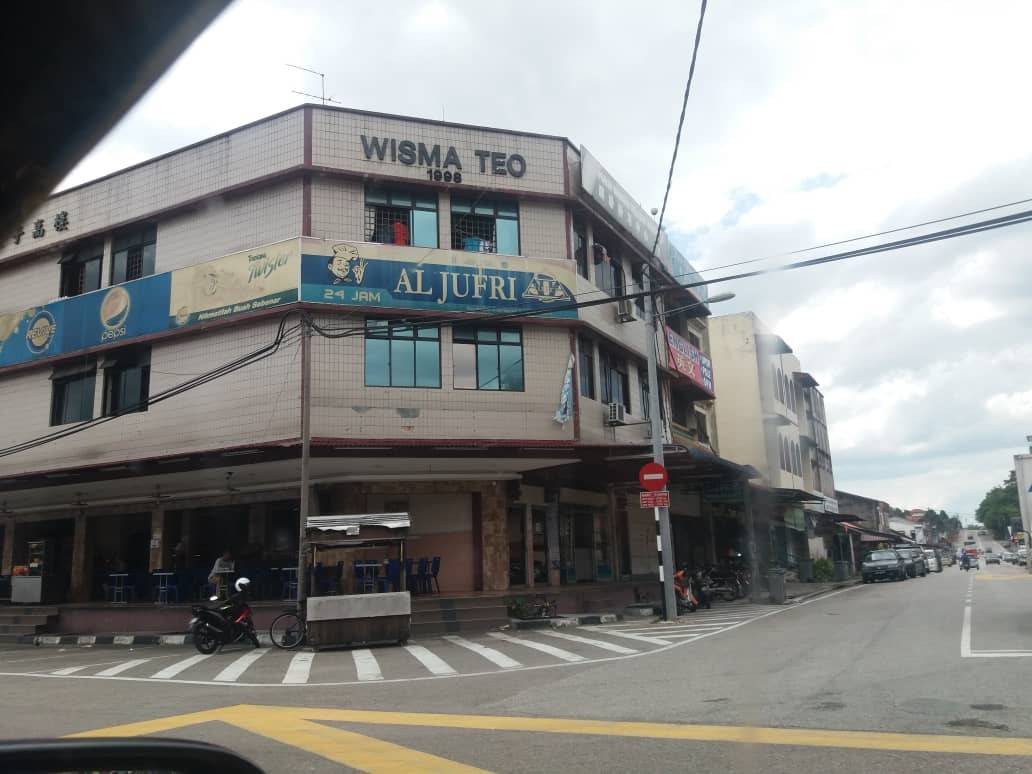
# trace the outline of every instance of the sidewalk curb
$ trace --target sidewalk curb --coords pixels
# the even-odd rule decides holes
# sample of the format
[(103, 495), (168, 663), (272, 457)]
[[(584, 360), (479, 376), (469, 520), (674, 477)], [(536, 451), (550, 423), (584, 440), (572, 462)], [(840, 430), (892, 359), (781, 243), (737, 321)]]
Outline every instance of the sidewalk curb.
[(862, 580), (858, 578), (837, 583), (829, 588), (819, 590), (788, 599), (783, 604), (788, 605), (797, 604), (840, 590), (862, 584)]
[(530, 619), (510, 619), (510, 628), (514, 630), (528, 630), (552, 628), (563, 628), (587, 625), (596, 625), (614, 623), (622, 619), (620, 615), (612, 613), (592, 613), (588, 614), (563, 615), (552, 618)]
[[(192, 635), (188, 633), (172, 634), (160, 634), (143, 633), (137, 634), (60, 635), (23, 635), (16, 643), (20, 645), (32, 645), (38, 647), (74, 646), (86, 648), (101, 645), (128, 646), (155, 646), (180, 647), (193, 645)], [(258, 632), (259, 643), (263, 646), (272, 646), (271, 638), (267, 632)]]

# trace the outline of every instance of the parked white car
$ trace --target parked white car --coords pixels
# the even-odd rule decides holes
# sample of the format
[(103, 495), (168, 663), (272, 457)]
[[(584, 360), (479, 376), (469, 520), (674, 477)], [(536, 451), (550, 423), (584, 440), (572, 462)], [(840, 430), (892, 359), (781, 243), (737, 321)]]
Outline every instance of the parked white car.
[(942, 572), (943, 570), (942, 564), (936, 552), (931, 549), (924, 549), (924, 553), (926, 558), (926, 562), (929, 572)]

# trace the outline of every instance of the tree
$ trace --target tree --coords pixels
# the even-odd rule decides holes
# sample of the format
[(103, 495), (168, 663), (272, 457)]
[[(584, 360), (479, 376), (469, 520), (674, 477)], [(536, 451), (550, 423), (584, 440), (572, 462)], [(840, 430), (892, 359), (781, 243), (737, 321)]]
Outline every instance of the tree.
[(1020, 517), (1019, 504), (1015, 471), (1011, 470), (1006, 480), (1000, 485), (995, 486), (987, 492), (976, 511), (976, 518), (986, 529), (990, 530), (997, 539), (1005, 539), (1008, 535), (1008, 529), (1012, 519)]

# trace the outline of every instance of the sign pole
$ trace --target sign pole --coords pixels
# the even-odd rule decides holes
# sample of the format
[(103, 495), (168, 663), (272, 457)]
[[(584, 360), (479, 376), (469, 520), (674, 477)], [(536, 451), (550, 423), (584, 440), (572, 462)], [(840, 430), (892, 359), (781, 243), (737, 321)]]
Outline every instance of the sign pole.
[[(649, 396), (649, 411), (654, 463), (664, 465), (664, 429), (660, 408), (661, 401), (656, 348), (657, 342), (657, 330), (655, 310), (655, 298), (650, 295), (645, 297), (645, 320), (648, 339), (646, 343)], [(656, 522), (658, 566), (663, 604), (663, 619), (667, 621), (677, 620), (677, 609), (673, 581), (674, 570), (671, 527), (668, 507), (656, 506), (654, 512)], [(651, 268), (646, 265), (643, 272), (643, 289), (647, 294), (651, 289)]]

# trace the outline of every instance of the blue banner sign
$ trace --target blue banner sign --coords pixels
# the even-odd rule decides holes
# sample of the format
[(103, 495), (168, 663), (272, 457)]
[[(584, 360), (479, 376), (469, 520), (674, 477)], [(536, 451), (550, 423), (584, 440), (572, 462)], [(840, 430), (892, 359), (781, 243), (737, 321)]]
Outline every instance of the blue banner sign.
[(500, 311), (544, 311), (541, 316), (577, 318), (576, 309), (561, 309), (574, 302), (575, 276), (562, 262), (474, 252), (423, 249), (404, 246), (348, 242), (334, 243), (304, 238), (302, 245), (301, 296), (302, 301), (355, 306), (467, 312)]

